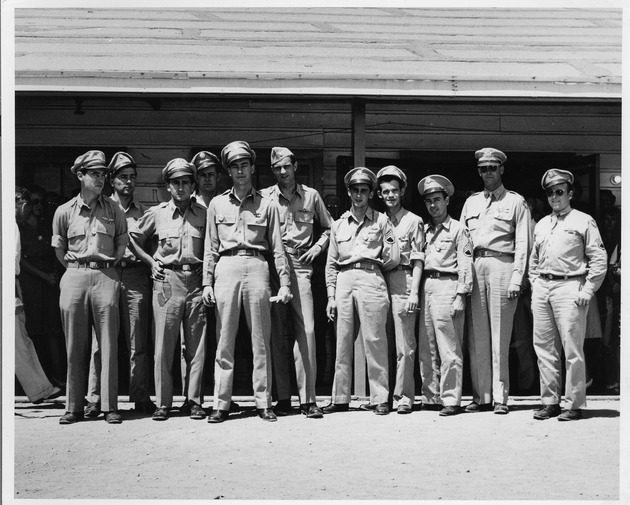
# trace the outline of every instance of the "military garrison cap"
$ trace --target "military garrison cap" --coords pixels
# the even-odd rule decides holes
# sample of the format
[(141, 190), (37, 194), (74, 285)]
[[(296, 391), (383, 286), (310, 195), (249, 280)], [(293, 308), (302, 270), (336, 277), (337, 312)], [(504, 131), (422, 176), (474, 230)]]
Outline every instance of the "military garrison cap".
[(284, 159), (288, 157), (294, 157), (293, 153), (287, 148), (283, 147), (273, 147), (271, 153), (271, 166), (272, 168), (277, 164)]

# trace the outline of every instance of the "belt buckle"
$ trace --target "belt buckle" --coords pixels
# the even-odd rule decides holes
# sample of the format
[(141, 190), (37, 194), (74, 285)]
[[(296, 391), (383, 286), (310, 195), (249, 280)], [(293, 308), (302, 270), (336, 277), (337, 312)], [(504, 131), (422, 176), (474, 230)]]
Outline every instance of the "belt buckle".
[(183, 264), (185, 265), (182, 265), (182, 271), (192, 271), (192, 269), (191, 265), (187, 264)]
[(88, 268), (93, 269), (97, 269), (98, 267), (98, 265), (96, 261), (91, 261), (87, 263)]
[(119, 262), (119, 266), (123, 267), (123, 268), (127, 266), (127, 262), (123, 260)]

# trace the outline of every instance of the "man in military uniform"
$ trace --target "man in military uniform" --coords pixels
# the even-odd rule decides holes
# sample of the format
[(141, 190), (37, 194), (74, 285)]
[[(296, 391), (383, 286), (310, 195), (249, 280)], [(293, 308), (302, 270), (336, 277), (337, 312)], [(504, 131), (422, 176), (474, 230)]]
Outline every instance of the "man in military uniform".
[(474, 277), (470, 308), (472, 319), (468, 325), (468, 343), (472, 380), (473, 402), (466, 407), (466, 412), (475, 412), (492, 409), (493, 401), (495, 414), (506, 414), (510, 411), (507, 405), (509, 393), (509, 349), (514, 315), (526, 268), (529, 248), (530, 218), (529, 208), (521, 195), (505, 189), (501, 181), (507, 156), (494, 148), (483, 148), (475, 153), (479, 174), (483, 181), (484, 190), (470, 196), (464, 204), (460, 220), (469, 230), (474, 248)]
[(423, 398), (442, 405), (439, 416), (450, 416), (461, 413), (461, 402), (463, 378), (463, 343), (466, 297), (471, 292), (473, 283), (472, 246), (468, 230), (458, 221), (451, 218), (446, 209), (455, 190), (449, 179), (440, 175), (432, 175), (422, 179), (418, 185), (418, 191), (423, 198), (432, 221), (426, 226), (425, 270), (422, 290), (419, 332), (419, 351)]
[[(147, 345), (149, 321), (150, 282), (148, 269), (133, 253), (127, 246), (123, 257), (116, 267), (120, 277), (121, 284), (119, 306), (120, 325), (129, 353), (129, 396), (137, 412), (151, 413), (156, 409), (149, 395), (149, 374), (150, 362), (147, 352)], [(140, 202), (133, 199), (137, 175), (137, 166), (130, 154), (118, 151), (109, 162), (107, 177), (113, 189), (112, 199), (117, 202), (125, 214), (129, 229), (145, 213), (146, 207)], [(100, 352), (94, 338), (90, 366), (88, 394), (89, 401), (85, 411), (86, 417), (97, 417), (100, 412)]]
[(370, 406), (377, 415), (389, 414), (388, 351), (386, 332), (386, 322), (390, 303), (383, 273), (395, 268), (400, 263), (400, 251), (392, 225), (387, 216), (376, 211), (369, 205), (376, 185), (376, 176), (368, 168), (358, 167), (347, 172), (344, 180), (352, 205), (349, 213), (333, 223), (326, 267), (326, 283), (328, 296), (327, 315), (330, 320), (336, 319), (337, 338), (335, 368), (331, 403), (323, 409), (324, 413), (348, 411), (351, 396), (353, 345), (358, 329), (354, 323), (358, 319), (365, 348), (370, 394)]
[(220, 171), (220, 161), (217, 156), (207, 151), (201, 151), (193, 157), (191, 161), (196, 167), (196, 179), (197, 189), (193, 195), (197, 202), (207, 209), (210, 200), (216, 196), (217, 192), (217, 184), (221, 176)]
[[(284, 247), (287, 256), (291, 277), (291, 293), (293, 297), (286, 306), (276, 303), (272, 305), (272, 325), (271, 344), (278, 401), (274, 409), (277, 415), (287, 415), (291, 411), (289, 365), (285, 342), (285, 322), (289, 311), (293, 324), (293, 351), (301, 412), (309, 418), (322, 418), (322, 411), (316, 404), (315, 382), (317, 373), (313, 302), (311, 279), (313, 272), (312, 261), (327, 248), (328, 244), (332, 219), (319, 193), (306, 185), (297, 183), (295, 174), (299, 166), (292, 152), (284, 147), (274, 147), (271, 152), (271, 168), (277, 180), (277, 184), (261, 191), (262, 195), (270, 199), (278, 206)], [(317, 224), (322, 234), (315, 241), (314, 230)], [(272, 275), (272, 286), (278, 287), (277, 275)]]
[(70, 170), (78, 177), (81, 187), (79, 194), (56, 210), (53, 220), (53, 234), (52, 243), (58, 259), (66, 269), (60, 283), (60, 307), (67, 348), (67, 393), (66, 412), (60, 419), (60, 424), (72, 424), (82, 419), (88, 383), (89, 359), (93, 326), (101, 357), (101, 379), (100, 398), (106, 421), (111, 424), (119, 424), (122, 420), (117, 410), (118, 377), (117, 362), (117, 345), (119, 330), (118, 302), (120, 294), (120, 278), (115, 266), (121, 259), (129, 241), (125, 216), (118, 204), (101, 194), (105, 183), (106, 171), (105, 155), (100, 151), (92, 150), (78, 157)]
[(233, 187), (211, 201), (208, 210), (208, 226), (204, 256), (203, 299), (207, 306), (216, 305), (218, 343), (215, 364), (214, 408), (207, 421), (220, 424), (228, 418), (231, 403), (234, 367), (234, 350), (241, 309), (244, 311), (251, 337), (253, 356), (253, 385), (255, 401), (259, 416), (266, 421), (276, 421), (277, 417), (271, 407), (271, 369), (270, 350), (271, 319), (269, 267), (264, 254), (271, 253), (280, 283), (277, 300), (285, 304), (291, 299), (289, 270), (283, 247), (278, 208), (271, 200), (263, 197), (253, 186), (252, 177), (255, 171), (255, 153), (245, 141), (235, 141), (224, 147), (221, 153), (222, 163), (232, 179)]
[(414, 367), (415, 361), (417, 312), (419, 308), (418, 302), (424, 257), (424, 224), (421, 218), (403, 207), (402, 199), (407, 187), (407, 177), (398, 167), (391, 165), (378, 170), (377, 177), (378, 194), (385, 204), (387, 216), (391, 220), (400, 251), (400, 264), (384, 274), (391, 299), (391, 309), (388, 315), (388, 345), (394, 348), (396, 357), (395, 376), (395, 385), (393, 389), (393, 407), (399, 415), (411, 413), (415, 395)]
[[(204, 240), (206, 228), (206, 212), (203, 206), (191, 199), (195, 175), (195, 166), (181, 158), (175, 158), (167, 163), (161, 174), (172, 199), (149, 209), (130, 230), (133, 252), (150, 267), (153, 281), (153, 292), (152, 301), (155, 332), (155, 366), (154, 370), (157, 406), (152, 418), (157, 421), (168, 420), (173, 400), (173, 385), (172, 366), (179, 330), (182, 325), (182, 352), (185, 363), (184, 390), (190, 410), (190, 419), (202, 419), (206, 416), (201, 406), (203, 401), (202, 391), (205, 354), (206, 312), (202, 299), (202, 269)], [(143, 248), (149, 239), (157, 236), (157, 248), (152, 257)]]
[[(534, 326), (534, 348), (537, 354), (540, 377), (542, 408), (534, 412), (534, 419), (543, 420), (555, 417), (564, 422), (582, 418), (582, 407), (586, 406), (586, 387), (584, 345), (588, 307), (595, 293), (604, 280), (607, 269), (607, 255), (597, 225), (592, 217), (571, 207), (573, 175), (566, 170), (550, 169), (543, 175), (542, 184), (553, 212), (539, 221), (534, 231), (534, 243), (529, 266), (529, 276), (532, 287), (532, 307)], [(565, 390), (566, 410), (561, 412), (560, 403), (562, 395), (562, 352), (564, 352), (566, 369)]]

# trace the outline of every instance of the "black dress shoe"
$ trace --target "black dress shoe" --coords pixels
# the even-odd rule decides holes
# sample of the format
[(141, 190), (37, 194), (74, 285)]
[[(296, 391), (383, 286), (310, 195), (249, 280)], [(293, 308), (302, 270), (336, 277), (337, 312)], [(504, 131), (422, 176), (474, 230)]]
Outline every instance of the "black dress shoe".
[(99, 403), (92, 402), (88, 402), (87, 406), (85, 408), (84, 415), (88, 418), (94, 418), (98, 417), (101, 413), (101, 407)]
[(164, 421), (168, 419), (169, 417), (169, 409), (164, 407), (160, 407), (155, 410), (153, 414), (152, 419), (156, 421)]
[(546, 420), (555, 417), (559, 416), (561, 412), (561, 407), (557, 404), (552, 404), (544, 406), (533, 414), (533, 418), (537, 420)]
[(229, 417), (229, 412), (224, 410), (213, 410), (209, 416), (208, 417), (207, 422), (210, 423), (221, 423), (228, 419), (228, 415)]
[(282, 399), (284, 400), (279, 400), (276, 404), (273, 409), (276, 415), (281, 416), (287, 416), (291, 414), (291, 403), (290, 399)]
[(122, 422), (122, 418), (120, 414), (116, 411), (105, 412), (105, 419), (108, 424), (121, 424)]
[(494, 410), (491, 403), (485, 404), (479, 404), (475, 402), (471, 402), (470, 404), (465, 407), (465, 412), (472, 413), (488, 411)]
[(206, 417), (206, 413), (205, 412), (200, 405), (197, 404), (190, 401), (191, 409), (189, 417), (192, 419), (197, 420), (201, 420), (205, 418)]
[(277, 421), (277, 417), (272, 408), (265, 408), (263, 409), (258, 409), (257, 408), (259, 417), (265, 421), (272, 422), (273, 422)]
[(412, 411), (412, 406), (410, 405), (404, 404), (397, 406), (397, 413), (400, 414), (410, 414)]
[(439, 412), (439, 416), (451, 416), (459, 414), (462, 412), (462, 408), (459, 406), (446, 406)]
[(65, 412), (65, 414), (61, 416), (59, 420), (59, 424), (73, 424), (84, 419), (84, 412)]
[(186, 399), (182, 405), (178, 409), (180, 414), (184, 416), (190, 416), (191, 412), (191, 403)]
[(431, 403), (422, 403), (420, 407), (421, 410), (430, 411), (437, 411), (439, 412), (443, 408), (441, 404)]
[(334, 413), (339, 412), (347, 412), (349, 409), (349, 404), (347, 403), (330, 403), (330, 404), (323, 407), (322, 410), (324, 414)]
[(306, 415), (307, 418), (322, 418), (323, 414), (322, 410), (314, 403), (309, 404), (303, 404), (299, 407), (302, 414)]
[(229, 412), (233, 413), (238, 412), (242, 409), (241, 408), (239, 404), (233, 401), (231, 401)]
[(573, 421), (578, 420), (582, 418), (582, 413), (581, 409), (567, 409), (562, 412), (558, 417), (559, 422), (560, 421)]
[(375, 406), (374, 413), (377, 415), (385, 415), (389, 414), (390, 411), (388, 403), (384, 402), (386, 403), (381, 403)]
[(494, 412), (495, 414), (504, 415), (509, 413), (509, 409), (507, 405), (502, 403), (495, 403), (494, 408)]

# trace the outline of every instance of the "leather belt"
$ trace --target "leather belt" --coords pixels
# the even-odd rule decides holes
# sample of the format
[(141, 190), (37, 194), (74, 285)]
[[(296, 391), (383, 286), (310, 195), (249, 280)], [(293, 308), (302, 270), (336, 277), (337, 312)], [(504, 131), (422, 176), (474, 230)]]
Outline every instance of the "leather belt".
[(426, 278), (458, 278), (458, 274), (456, 273), (444, 272), (429, 270), (425, 270), (423, 273)]
[(411, 265), (398, 265), (392, 270), (401, 270), (412, 271), (412, 269), (413, 269)]
[(188, 264), (174, 265), (176, 264), (168, 265), (163, 265), (163, 268), (175, 271), (191, 271), (195, 270), (196, 267), (201, 265), (201, 263), (197, 264)]
[(347, 265), (342, 266), (341, 269), (343, 271), (353, 269), (358, 269), (367, 270), (371, 271), (380, 270), (380, 266), (372, 262), (357, 262)]
[(229, 249), (231, 250), (224, 251), (220, 253), (220, 256), (261, 256), (262, 252), (258, 250), (254, 249)]
[(574, 275), (564, 275), (544, 274), (542, 273), (538, 276), (547, 280), (566, 280), (570, 279), (583, 277), (584, 274)]
[(490, 250), (491, 249), (485, 249), (481, 248), (474, 251), (474, 258), (483, 257), (504, 257), (502, 256), (514, 257), (514, 253), (508, 253)]
[(113, 262), (101, 261), (80, 262), (76, 261), (70, 261), (66, 264), (69, 268), (88, 269), (105, 269), (113, 267)]
[(294, 248), (286, 246), (285, 247), (285, 251), (290, 254), (298, 256), (302, 256), (304, 254), (308, 251), (308, 248)]
[(119, 262), (117, 266), (121, 266), (120, 267), (129, 269), (130, 268), (136, 268), (144, 265), (144, 263), (140, 262), (135, 262), (123, 260)]

